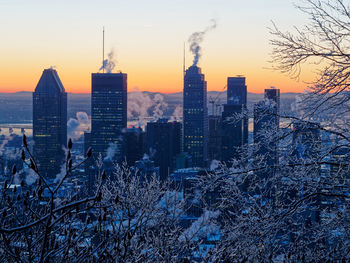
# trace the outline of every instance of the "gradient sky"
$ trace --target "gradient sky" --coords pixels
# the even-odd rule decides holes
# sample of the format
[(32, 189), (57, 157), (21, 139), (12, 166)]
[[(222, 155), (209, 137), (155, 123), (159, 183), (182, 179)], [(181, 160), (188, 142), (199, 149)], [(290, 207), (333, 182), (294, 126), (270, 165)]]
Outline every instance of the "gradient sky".
[[(209, 21), (213, 18), (217, 20), (218, 27), (207, 34), (202, 44), (203, 55), (199, 63), (208, 83), (208, 90), (223, 90), (228, 76), (245, 75), (247, 79), (248, 91), (258, 93), (272, 85), (280, 88), (282, 92), (298, 92), (306, 88), (302, 81), (297, 82), (270, 69), (269, 61), (272, 48), (269, 43), (270, 36), (268, 28), (273, 20), (281, 29), (292, 29), (293, 25), (301, 25), (307, 23), (307, 18), (293, 7), (293, 1), (287, 0), (166, 0), (63, 0), (58, 1), (42, 0), (0, 0), (0, 92), (33, 91), (44, 68), (55, 66), (67, 92), (91, 92), (91, 72), (98, 72), (102, 62), (102, 26), (106, 31), (105, 45), (106, 55), (112, 48), (116, 55), (117, 65), (116, 69), (128, 73), (128, 90), (140, 89), (149, 91), (170, 92), (182, 91), (183, 44), (193, 32), (202, 30), (209, 25)], [(186, 66), (190, 66), (193, 58), (192, 54), (186, 49)], [(302, 80), (312, 76), (307, 72), (303, 72)]]

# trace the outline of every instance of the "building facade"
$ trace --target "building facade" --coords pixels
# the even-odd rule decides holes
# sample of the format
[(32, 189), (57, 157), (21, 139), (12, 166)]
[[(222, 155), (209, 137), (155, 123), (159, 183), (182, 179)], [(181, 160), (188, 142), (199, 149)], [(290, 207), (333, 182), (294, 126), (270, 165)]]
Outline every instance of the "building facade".
[(221, 149), (222, 161), (227, 163), (234, 159), (241, 159), (246, 155), (246, 151), (248, 142), (248, 125), (247, 102), (247, 87), (245, 83), (245, 77), (240, 76), (238, 77), (228, 77), (227, 82), (227, 103), (224, 107), (224, 110), (222, 114), (222, 138)]
[(221, 148), (222, 134), (221, 136), (222, 131), (221, 116), (211, 115), (209, 115), (209, 126), (208, 153), (208, 157), (209, 161), (217, 160), (221, 160)]
[(275, 173), (275, 170), (279, 162), (279, 145), (278, 141), (279, 123), (280, 97), (280, 89), (270, 88), (272, 89), (265, 89), (265, 94), (264, 96), (265, 100), (261, 101), (254, 106), (254, 133), (255, 155), (255, 162), (256, 166), (263, 167), (267, 169), (261, 170), (260, 175), (266, 177)]
[(156, 122), (151, 122), (147, 124), (146, 131), (147, 152), (152, 160), (154, 160), (155, 166), (159, 166), (160, 176), (160, 180), (166, 180), (171, 172), (174, 170), (176, 162), (176, 158), (181, 152), (182, 125), (178, 122), (170, 122), (166, 119), (161, 119)]
[(123, 137), (124, 159), (129, 166), (134, 166), (136, 162), (140, 160), (143, 156), (145, 152), (144, 150), (145, 138), (145, 134), (139, 126), (139, 128), (134, 127), (132, 128), (123, 129), (122, 131)]
[(232, 105), (242, 105), (246, 106), (247, 104), (247, 93), (246, 78), (242, 76), (237, 76), (239, 77), (228, 77), (227, 80), (227, 104)]
[(207, 85), (204, 74), (201, 73), (201, 69), (196, 66), (191, 66), (186, 70), (184, 78), (183, 107), (183, 119), (184, 151), (191, 155), (192, 159), (192, 163), (194, 167), (207, 167), (208, 163), (208, 120), (207, 97)]
[(55, 178), (56, 174), (60, 172), (60, 167), (64, 161), (65, 156), (64, 147), (66, 147), (67, 141), (67, 94), (59, 77), (56, 70), (51, 68), (49, 69), (45, 69), (33, 93), (33, 125), (34, 155), (38, 164), (40, 173), (49, 178)]
[(127, 127), (127, 74), (121, 73), (93, 73), (92, 76), (91, 112), (91, 138), (90, 140), (94, 158), (101, 154), (104, 160), (113, 161), (120, 161), (123, 156), (122, 130)]

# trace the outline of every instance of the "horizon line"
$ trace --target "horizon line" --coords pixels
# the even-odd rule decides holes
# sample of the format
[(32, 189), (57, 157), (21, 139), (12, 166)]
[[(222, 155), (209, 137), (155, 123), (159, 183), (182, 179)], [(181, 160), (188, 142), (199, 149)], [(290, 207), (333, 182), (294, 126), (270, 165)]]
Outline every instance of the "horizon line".
[[(183, 93), (183, 91), (173, 92), (168, 92), (150, 91), (145, 90), (141, 91), (140, 90), (138, 91), (127, 91), (127, 93), (144, 92), (155, 93), (168, 94)], [(25, 93), (32, 93), (35, 91), (28, 91), (22, 90), (24, 91), (8, 92), (4, 92), (0, 91), (0, 94), (8, 94)], [(67, 92), (66, 90), (66, 93), (75, 94), (91, 94), (91, 92)], [(299, 94), (304, 92), (282, 92), (280, 91), (281, 95), (282, 94), (292, 93)], [(214, 90), (210, 90), (206, 92), (208, 93), (209, 92), (221, 92), (219, 93), (228, 92), (226, 91), (220, 91)], [(264, 94), (264, 92), (260, 93), (252, 92), (247, 91), (247, 93), (256, 94)]]

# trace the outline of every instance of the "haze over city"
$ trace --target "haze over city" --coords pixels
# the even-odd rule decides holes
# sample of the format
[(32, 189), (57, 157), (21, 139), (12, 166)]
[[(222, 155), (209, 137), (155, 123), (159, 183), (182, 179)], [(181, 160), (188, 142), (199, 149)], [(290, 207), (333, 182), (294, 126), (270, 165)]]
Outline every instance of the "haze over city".
[(105, 27), (105, 57), (113, 50), (116, 66), (114, 72), (128, 72), (128, 91), (136, 90), (169, 93), (183, 91), (183, 45), (186, 44), (186, 68), (192, 64), (193, 56), (190, 51), (188, 40), (192, 33), (202, 31), (210, 25), (213, 18), (216, 22), (217, 27), (206, 34), (201, 44), (202, 52), (199, 64), (206, 76), (209, 91), (223, 91), (228, 76), (243, 75), (247, 78), (248, 92), (262, 93), (266, 87), (275, 86), (283, 92), (302, 92), (306, 86), (303, 81), (313, 78), (311, 72), (303, 72), (299, 81), (294, 80), (272, 69), (270, 38), (269, 29), (275, 21), (281, 29), (292, 29), (292, 25), (301, 25), (307, 23), (307, 18), (295, 9), (292, 1), (269, 0), (265, 1), (256, 0), (244, 2), (235, 0), (229, 1), (222, 0), (208, 1), (162, 1), (158, 0), (144, 1), (71, 1), (65, 0), (57, 2), (16, 0), (12, 1), (0, 0), (0, 33), (3, 37), (0, 46), (0, 55), (2, 59), (0, 63), (0, 92), (33, 91), (39, 79), (43, 68), (55, 67), (59, 73), (67, 92), (80, 93), (89, 93), (91, 89), (91, 73), (98, 72), (102, 62), (102, 28)]

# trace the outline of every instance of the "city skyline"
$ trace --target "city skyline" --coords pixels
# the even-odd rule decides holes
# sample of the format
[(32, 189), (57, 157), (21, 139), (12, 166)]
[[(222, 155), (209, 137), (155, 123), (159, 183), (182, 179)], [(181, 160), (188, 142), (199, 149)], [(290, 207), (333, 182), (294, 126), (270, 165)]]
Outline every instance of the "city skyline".
[[(268, 68), (273, 67), (270, 63), (272, 49), (268, 42), (272, 37), (267, 28), (272, 26), (271, 20), (279, 24), (282, 29), (290, 29), (289, 24), (303, 24), (306, 18), (296, 10), (291, 1), (284, 2), (271, 0), (261, 3), (255, 0), (250, 4), (225, 1), (177, 1), (173, 2), (152, 0), (146, 3), (139, 1), (131, 3), (124, 3), (116, 1), (86, 1), (82, 7), (78, 1), (68, 5), (38, 1), (31, 3), (19, 1), (0, 1), (0, 22), (13, 21), (9, 26), (0, 28), (0, 34), (6, 37), (0, 45), (1, 62), (0, 69), (3, 74), (0, 80), (0, 92), (33, 91), (40, 76), (37, 72), (54, 65), (58, 70), (68, 92), (77, 93), (90, 93), (90, 74), (98, 71), (102, 63), (102, 27), (106, 27), (105, 58), (113, 48), (116, 58), (116, 71), (129, 72), (129, 91), (136, 90), (167, 93), (181, 92), (183, 83), (183, 43), (186, 42), (186, 68), (190, 66), (193, 58), (187, 41), (193, 32), (202, 31), (209, 25), (211, 19), (217, 20), (217, 28), (208, 33), (201, 45), (204, 52), (198, 65), (207, 73), (208, 91), (223, 91), (228, 76), (244, 75), (247, 79), (248, 92), (261, 93), (270, 86), (275, 86), (283, 92), (302, 92), (306, 86), (303, 81), (310, 79), (311, 73), (304, 72), (299, 82)], [(21, 79), (15, 78), (19, 70), (23, 73)]]

